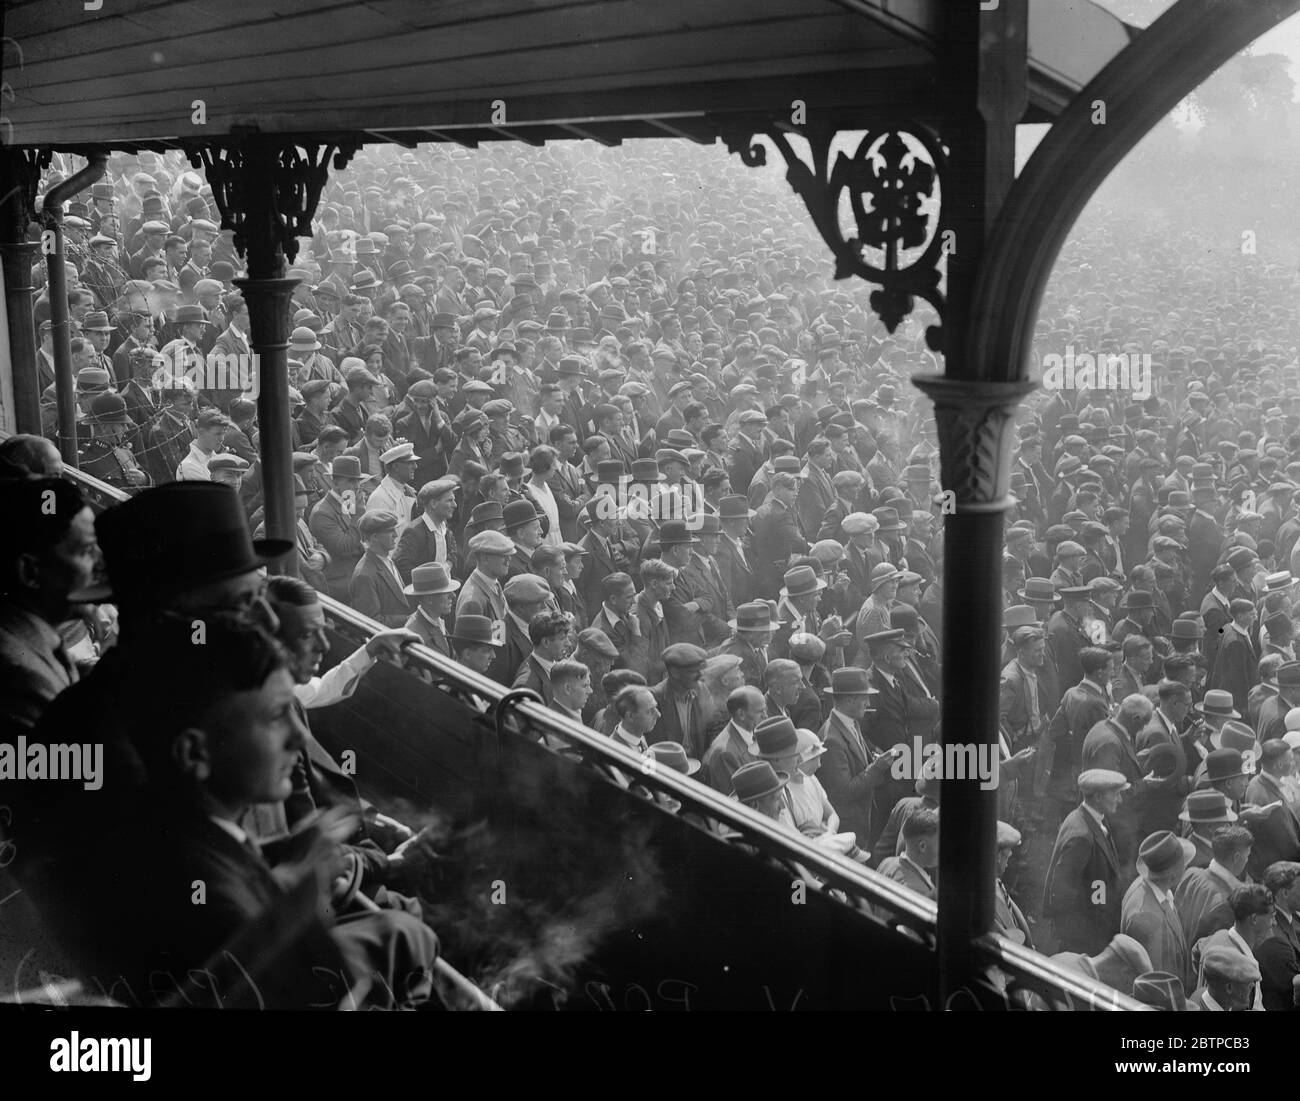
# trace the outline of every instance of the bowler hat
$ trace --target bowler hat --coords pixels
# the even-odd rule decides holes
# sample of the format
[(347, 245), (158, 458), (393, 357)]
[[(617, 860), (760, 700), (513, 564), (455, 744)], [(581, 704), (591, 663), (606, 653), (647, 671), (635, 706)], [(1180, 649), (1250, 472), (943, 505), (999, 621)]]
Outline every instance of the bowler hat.
[(535, 507), (531, 501), (527, 500), (509, 501), (503, 508), (503, 523), (507, 534), (540, 518)]
[(659, 536), (660, 547), (668, 546), (697, 544), (699, 541), (692, 532), (688, 529), (686, 521), (676, 520), (667, 520), (660, 525)]
[(180, 481), (146, 489), (131, 499), (101, 513), (95, 524), (109, 582), (72, 595), (76, 604), (107, 600), (155, 603), (185, 591), (270, 565), (294, 549), (293, 541), (273, 539), (250, 540), (246, 515), (236, 490), (229, 486), (213, 482)]
[(739, 495), (732, 495), (721, 498), (718, 503), (720, 520), (741, 519), (751, 519), (756, 515), (755, 511), (749, 508), (747, 497)]
[(1180, 619), (1174, 619), (1171, 627), (1170, 638), (1177, 640), (1197, 640), (1204, 637), (1205, 631), (1203, 624), (1197, 619)]

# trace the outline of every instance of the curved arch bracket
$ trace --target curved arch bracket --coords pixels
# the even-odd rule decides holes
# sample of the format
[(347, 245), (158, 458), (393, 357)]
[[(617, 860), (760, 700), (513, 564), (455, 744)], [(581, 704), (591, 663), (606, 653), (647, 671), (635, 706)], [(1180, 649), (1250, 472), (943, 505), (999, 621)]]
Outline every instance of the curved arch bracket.
[(1167, 113), (1233, 55), (1300, 8), (1300, 0), (1255, 0), (1242, 4), (1213, 0), (1180, 0), (1111, 61), (1071, 102), (1030, 158), (1001, 208), (985, 248), (975, 285), (964, 351), (981, 378), (1003, 382), (1025, 378), (1033, 325), (1051, 269), (1067, 235), (1089, 199), (1115, 166)]
[[(839, 150), (832, 162), (831, 147), (839, 130), (831, 125), (803, 125), (751, 120), (724, 124), (720, 129), (727, 148), (751, 168), (767, 164), (767, 149), (755, 139), (762, 134), (778, 149), (787, 165), (786, 180), (804, 203), (817, 230), (835, 256), (835, 280), (856, 276), (879, 287), (870, 296), (871, 306), (891, 333), (912, 310), (917, 296), (930, 303), (942, 321), (946, 305), (940, 263), (946, 248), (943, 191), (947, 177), (948, 153), (937, 136), (927, 127), (910, 121), (867, 130), (851, 155)], [(807, 141), (811, 154), (811, 168), (790, 146), (791, 133)], [(936, 352), (942, 348), (942, 324), (926, 328), (927, 345)], [(846, 235), (841, 222), (841, 204), (845, 197), (857, 232)], [(939, 197), (937, 212), (924, 207)]]

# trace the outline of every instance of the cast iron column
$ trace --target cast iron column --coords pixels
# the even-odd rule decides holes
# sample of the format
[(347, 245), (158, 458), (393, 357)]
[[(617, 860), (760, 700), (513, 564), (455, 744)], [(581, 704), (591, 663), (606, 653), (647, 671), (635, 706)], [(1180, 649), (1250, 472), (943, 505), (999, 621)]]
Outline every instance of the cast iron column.
[[(946, 6), (945, 67), (950, 75), (943, 138), (950, 149), (944, 199), (945, 223), (954, 233), (954, 249), (947, 257), (943, 377), (919, 377), (913, 381), (935, 403), (943, 490), (955, 494), (955, 511), (944, 517), (942, 741), (946, 745), (971, 745), (995, 759), (999, 752), (998, 730), (1002, 615), (1001, 558), (1016, 408), (1036, 384), (1025, 382), (988, 382), (1001, 373), (981, 356), (966, 353), (973, 288), (993, 222), (1014, 180), (1015, 127), (1027, 106), (1027, 0), (1003, 0), (990, 12), (971, 4)], [(938, 889), (939, 1004), (946, 1009), (975, 1008), (977, 998), (954, 996), (977, 988), (985, 964), (975, 954), (974, 941), (993, 927), (996, 868), (997, 791), (970, 777), (944, 780)]]
[(3, 265), (3, 272), (14, 399), (14, 425), (19, 433), (40, 434), (40, 386), (36, 363), (37, 347), (33, 312), (34, 298), (32, 272), (40, 251), (39, 243), (27, 241), (41, 171), (51, 162), (49, 151), (37, 153), (9, 148), (0, 148), (0, 186), (5, 194), (0, 204), (0, 261)]
[[(204, 167), (225, 227), (234, 230), (234, 243), (247, 262), (247, 277), (234, 281), (249, 305), (250, 345), (259, 363), (258, 422), (266, 537), (296, 543), (287, 353), (290, 328), (290, 296), (300, 280), (285, 278), (286, 264), (297, 255), (297, 236), (310, 236), (312, 219), (332, 161), (335, 168), (343, 169), (355, 147), (303, 146), (251, 132), (237, 137), (228, 148), (203, 147), (189, 155), (195, 168)], [(295, 572), (296, 550), (279, 562), (278, 572)]]

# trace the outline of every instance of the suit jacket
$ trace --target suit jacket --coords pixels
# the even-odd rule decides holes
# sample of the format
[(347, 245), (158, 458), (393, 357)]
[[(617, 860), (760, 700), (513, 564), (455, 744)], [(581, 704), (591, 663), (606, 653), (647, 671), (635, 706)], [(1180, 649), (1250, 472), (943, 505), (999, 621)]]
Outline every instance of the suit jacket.
[(647, 736), (648, 743), (652, 745), (659, 742), (672, 741), (684, 746), (689, 756), (702, 759), (709, 746), (707, 735), (707, 718), (704, 714), (698, 696), (692, 696), (689, 707), (687, 725), (684, 729), (666, 679), (654, 685), (651, 689), (661, 713), (659, 721)]
[(617, 572), (621, 572), (615, 561), (612, 544), (589, 531), (577, 542), (587, 553), (577, 585), (582, 595), (585, 606), (590, 611), (600, 608), (603, 603), (602, 585), (605, 577)]
[(1217, 520), (1198, 509), (1192, 514), (1187, 528), (1188, 555), (1191, 562), (1193, 592), (1205, 592), (1210, 585), (1210, 573), (1218, 562), (1224, 538), (1224, 533)]
[[(436, 540), (422, 513), (405, 526), (392, 555), (392, 559), (405, 583), (410, 583), (411, 573), (416, 566), (436, 561)], [(445, 535), (447, 547), (445, 563), (452, 574), (456, 572), (458, 557), (458, 547), (452, 524), (447, 523)]]
[(350, 516), (345, 510), (342, 503), (332, 493), (319, 500), (310, 512), (309, 529), (330, 555), (330, 561), (323, 570), (331, 595), (343, 599), (348, 599), (352, 575), (364, 551), (358, 524), (360, 511), (357, 507)]
[(1261, 990), (1266, 1011), (1295, 1010), (1292, 981), (1300, 971), (1300, 916), (1284, 914), (1275, 906), (1275, 932), (1255, 947), (1255, 955), (1261, 971)]
[(1226, 879), (1216, 867), (1193, 867), (1188, 869), (1175, 891), (1177, 909), (1182, 919), (1185, 944), (1194, 946), (1201, 939), (1219, 930), (1230, 928), (1235, 920), (1227, 899), (1232, 891), (1241, 885), (1240, 881)]
[(1050, 720), (1050, 707), (1041, 676), (1035, 678), (1035, 689), (1038, 706), (1039, 727), (1035, 730), (1031, 724), (1032, 716), (1029, 679), (1020, 663), (1013, 659), (1004, 666), (1001, 674), (999, 704), (999, 720), (1011, 743), (1012, 748), (1017, 751), (1034, 742)]
[(881, 861), (878, 870), (880, 874), (892, 879), (926, 898), (932, 899), (936, 897), (933, 872), (929, 882), (911, 861), (902, 856), (890, 856)]
[(350, 586), (350, 603), (357, 611), (378, 621), (387, 627), (403, 627), (412, 612), (409, 601), (388, 565), (371, 552), (365, 552), (353, 570)]
[(1068, 686), (1077, 684), (1084, 676), (1078, 653), (1083, 649), (1094, 644), (1084, 631), (1081, 624), (1063, 611), (1056, 611), (1047, 623), (1047, 633), (1051, 639), (1061, 683)]
[(729, 447), (729, 480), (735, 492), (743, 494), (748, 492), (751, 483), (755, 475), (764, 462), (764, 458), (759, 446), (742, 433), (738, 433)]
[(694, 552), (677, 577), (678, 589), (690, 594), (685, 598), (699, 603), (698, 621), (705, 645), (713, 645), (727, 638), (731, 632), (727, 622), (734, 616), (734, 609), (719, 569), (713, 559)]
[(417, 610), (407, 620), (403, 626), (419, 635), (423, 643), (433, 649), (449, 657), (453, 656), (445, 625), (441, 621), (435, 626), (421, 611)]
[(819, 533), (824, 515), (835, 501), (837, 497), (829, 475), (810, 460), (803, 469), (803, 480), (799, 488), (796, 504), (801, 529), (806, 538), (815, 539)]
[(1176, 897), (1172, 908), (1162, 906), (1157, 900), (1149, 883), (1139, 876), (1128, 888), (1122, 902), (1120, 932), (1133, 937), (1146, 948), (1154, 970), (1167, 972), (1181, 978), (1186, 990), (1195, 988), (1195, 975), (1191, 967), (1189, 946), (1185, 938), (1182, 916), (1177, 912)]
[(507, 613), (504, 617), (505, 631), (505, 645), (497, 651), (497, 655), (489, 666), (486, 675), (506, 687), (512, 686), (515, 677), (532, 651), (532, 643), (526, 631), (520, 627), (514, 616)]
[(664, 676), (663, 652), (669, 644), (669, 628), (667, 619), (661, 614), (656, 616), (648, 593), (644, 590), (636, 597), (631, 614), (636, 616), (640, 630), (642, 643), (636, 652), (636, 663), (631, 666), (643, 675), (649, 684)]
[(818, 733), (826, 749), (818, 775), (832, 804), (840, 818), (841, 830), (855, 832), (857, 845), (868, 850), (873, 846), (891, 808), (877, 808), (877, 794), (884, 780), (880, 777), (868, 778), (866, 768), (882, 754), (868, 742), (856, 725), (847, 724), (840, 715), (833, 712)]
[(1122, 901), (1119, 886), (1120, 864), (1111, 839), (1105, 835), (1089, 811), (1079, 806), (1068, 814), (1061, 825), (1050, 859), (1043, 900), (1043, 913), (1054, 920), (1062, 950), (1094, 955), (1119, 931)]
[(752, 762), (756, 759), (750, 754), (748, 746), (733, 722), (728, 721), (726, 725), (717, 735), (707, 749), (703, 759), (700, 778), (722, 794), (727, 795), (732, 789), (731, 777), (741, 766)]
[(423, 486), (427, 482), (441, 477), (446, 473), (448, 456), (455, 450), (457, 439), (453, 430), (435, 413), (431, 415), (428, 430), (414, 410), (395, 418), (393, 437), (406, 439), (413, 444), (418, 460), (414, 482), (415, 487)]
[(1273, 777), (1261, 771), (1249, 782), (1243, 803), (1255, 806), (1265, 806), (1279, 800), (1283, 805), (1274, 809), (1266, 819), (1249, 823), (1254, 840), (1248, 866), (1251, 876), (1258, 882), (1262, 882), (1264, 870), (1274, 861), (1300, 861), (1300, 819)]
[(1258, 662), (1250, 641), (1232, 626), (1225, 626), (1216, 652), (1207, 686), (1212, 689), (1223, 689), (1232, 692), (1235, 708), (1244, 716), (1248, 711), (1248, 701), (1250, 690), (1258, 681)]
[(495, 620), (503, 621), (507, 619), (507, 606), (499, 583), (494, 583), (476, 569), (467, 577), (458, 597), (455, 612), (458, 617), (464, 613), (482, 615)]
[[(106, 989), (129, 990), (146, 1002), (168, 993), (172, 983), (154, 980), (154, 974), (173, 977), (175, 987), (184, 985), (189, 972), (200, 969), (225, 946), (249, 970), (260, 1002), (268, 1008), (303, 1009), (328, 1001), (328, 988), (317, 976), (351, 975), (343, 954), (315, 915), (315, 884), (290, 896), (279, 884), (263, 856), (190, 808), (160, 811), (160, 801), (151, 800), (145, 819), (115, 836), (119, 852), (130, 851), (139, 859), (103, 861), (101, 889), (111, 890), (119, 918), (97, 932), (98, 923), (87, 923), (90, 935), (77, 946), (89, 971), (102, 977)], [(191, 905), (192, 882), (198, 878), (206, 887), (205, 905)], [(287, 941), (275, 951), (269, 949), (282, 936)]]
[(0, 696), (6, 703), (0, 711), (0, 737), (17, 736), (34, 728), (47, 704), (79, 678), (76, 667), (64, 649), (57, 633), (52, 626), (9, 603), (0, 608)]
[(513, 688), (528, 688), (537, 692), (548, 707), (552, 706), (554, 699), (550, 675), (537, 660), (535, 653), (530, 653), (518, 669), (512, 684)]
[(724, 533), (720, 536), (716, 558), (723, 580), (734, 606), (750, 601), (754, 598), (757, 591), (753, 557), (750, 549), (742, 546), (738, 549), (731, 537)]
[(1092, 681), (1081, 681), (1067, 691), (1061, 705), (1044, 732), (1035, 761), (1037, 770), (1036, 789), (1040, 794), (1049, 790), (1057, 799), (1072, 800), (1077, 796), (1077, 780), (1081, 765), (1083, 744), (1089, 731), (1109, 715), (1109, 702), (1104, 694)]
[(774, 497), (770, 497), (757, 511), (752, 523), (755, 573), (762, 591), (776, 594), (781, 587), (784, 573), (791, 555), (807, 553), (808, 544), (799, 531), (796, 522), (796, 514)]

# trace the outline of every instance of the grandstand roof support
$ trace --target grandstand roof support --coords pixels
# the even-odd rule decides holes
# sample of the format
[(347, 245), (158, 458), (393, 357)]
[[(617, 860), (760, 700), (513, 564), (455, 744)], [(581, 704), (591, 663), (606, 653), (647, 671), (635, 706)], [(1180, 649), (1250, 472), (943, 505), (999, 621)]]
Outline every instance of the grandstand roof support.
[(32, 273), (40, 253), (40, 244), (27, 241), (29, 225), (33, 222), (35, 199), (40, 175), (53, 159), (49, 150), (39, 151), (0, 147), (0, 261), (3, 265), (3, 274), (10, 360), (12, 371), (12, 423), (18, 432), (41, 434), (40, 387), (36, 364), (37, 348), (33, 310), (34, 296)]
[[(299, 145), (292, 140), (249, 133), (226, 145), (205, 145), (189, 151), (192, 165), (204, 168), (225, 227), (233, 231), (235, 247), (246, 257), (248, 278), (235, 280), (249, 307), (250, 343), (257, 362), (259, 443), (266, 537), (296, 543), (287, 351), (290, 331), (289, 302), (299, 278), (286, 278), (286, 264), (297, 256), (299, 236), (307, 236), (330, 166), (343, 169), (357, 145)], [(277, 566), (283, 572), (294, 572), (297, 554), (291, 554)]]

